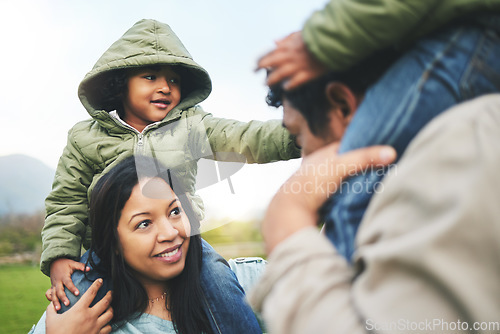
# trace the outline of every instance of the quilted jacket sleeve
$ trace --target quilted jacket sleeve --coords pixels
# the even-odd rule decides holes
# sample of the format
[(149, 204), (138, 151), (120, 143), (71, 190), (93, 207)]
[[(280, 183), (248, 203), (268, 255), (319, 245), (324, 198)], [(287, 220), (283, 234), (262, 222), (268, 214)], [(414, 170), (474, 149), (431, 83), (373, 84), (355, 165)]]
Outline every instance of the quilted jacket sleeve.
[(323, 63), (333, 70), (338, 71), (346, 70), (371, 54), (386, 47), (400, 43), (403, 39), (412, 34), (421, 21), (438, 5), (440, 1), (431, 1), (411, 0), (407, 1), (395, 0), (377, 0), (373, 1), (359, 0), (331, 0), (323, 9), (314, 13), (308, 20), (302, 30), (304, 40), (309, 50)]
[(292, 137), (286, 129), (282, 127), (281, 120), (259, 121), (242, 122), (228, 119), (216, 118), (209, 114), (204, 114), (203, 121), (210, 144), (211, 148), (214, 153), (221, 152), (235, 152), (244, 155), (248, 163), (267, 163), (282, 160), (287, 160), (300, 157), (300, 150), (296, 145)]
[(88, 207), (87, 191), (93, 176), (93, 170), (81, 153), (72, 135), (71, 129), (68, 136), (68, 142), (59, 161), (52, 189), (45, 202), (46, 210), (45, 224), (42, 230), (42, 242), (41, 269), (44, 274), (50, 275), (50, 265), (53, 260), (63, 257), (78, 260), (80, 256), (81, 245), (86, 235)]

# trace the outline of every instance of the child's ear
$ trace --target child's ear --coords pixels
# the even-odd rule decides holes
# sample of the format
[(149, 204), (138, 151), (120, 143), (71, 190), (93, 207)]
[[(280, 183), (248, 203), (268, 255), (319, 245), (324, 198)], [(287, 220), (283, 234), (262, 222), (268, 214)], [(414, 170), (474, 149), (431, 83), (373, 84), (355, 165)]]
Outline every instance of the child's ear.
[(349, 87), (339, 82), (331, 82), (327, 84), (325, 91), (326, 96), (330, 104), (331, 110), (337, 114), (337, 116), (344, 120), (348, 124), (355, 113), (358, 106), (358, 101), (355, 95)]

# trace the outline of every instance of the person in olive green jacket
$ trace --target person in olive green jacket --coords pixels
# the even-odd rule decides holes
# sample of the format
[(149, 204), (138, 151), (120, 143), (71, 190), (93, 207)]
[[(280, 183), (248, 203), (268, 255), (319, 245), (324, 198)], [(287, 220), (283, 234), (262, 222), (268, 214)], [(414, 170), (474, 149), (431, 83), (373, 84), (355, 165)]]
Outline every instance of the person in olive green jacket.
[[(423, 127), (435, 117), (452, 106), (481, 95), (500, 92), (500, 0), (375, 0), (371, 1), (355, 0), (330, 0), (323, 9), (312, 14), (301, 30), (276, 43), (276, 48), (259, 60), (258, 67), (274, 70), (268, 77), (268, 84), (284, 83), (285, 89), (291, 90), (328, 70), (341, 74), (348, 72), (363, 61), (388, 50), (396, 51), (402, 55), (393, 62), (377, 82), (368, 89), (341, 141), (339, 153), (371, 145), (384, 144), (395, 147), (399, 157), (403, 154), (409, 143)], [(340, 253), (350, 262), (355, 251), (354, 240), (363, 215), (384, 173), (370, 172), (351, 178), (342, 185), (342, 189), (325, 203), (322, 220), (325, 224), (325, 232)]]
[[(202, 158), (254, 163), (265, 163), (299, 157), (300, 153), (288, 132), (282, 128), (280, 120), (264, 122), (254, 121), (247, 123), (217, 118), (203, 111), (199, 104), (211, 93), (211, 81), (207, 72), (197, 64), (168, 25), (152, 20), (141, 20), (131, 28), (104, 53), (80, 84), (78, 92), (80, 100), (92, 118), (78, 123), (69, 132), (67, 145), (59, 161), (52, 190), (46, 200), (46, 219), (42, 234), (43, 247), (41, 259), (41, 271), (51, 278), (53, 298), (57, 309), (61, 308), (58, 298), (68, 307), (69, 302), (64, 290), (64, 286), (76, 295), (78, 291), (71, 280), (73, 270), (90, 270), (82, 263), (78, 263), (81, 247), (88, 248), (90, 243), (90, 233), (87, 220), (88, 198), (97, 180), (124, 159), (134, 154), (149, 155), (158, 159), (168, 168), (179, 173), (182, 188), (188, 192), (198, 218), (203, 218), (203, 203), (195, 193), (195, 180), (197, 172), (197, 161)], [(242, 289), (226, 267), (223, 260), (208, 244), (204, 242), (204, 271), (202, 279), (209, 304), (213, 293), (217, 297), (217, 289), (224, 290), (229, 285), (235, 285), (230, 295), (236, 300), (234, 306), (227, 299), (224, 306), (213, 307), (223, 320), (225, 308), (229, 314), (239, 307), (247, 307), (238, 298), (243, 296)], [(235, 332), (251, 332), (258, 324), (252, 321), (238, 321), (240, 328), (229, 328)]]

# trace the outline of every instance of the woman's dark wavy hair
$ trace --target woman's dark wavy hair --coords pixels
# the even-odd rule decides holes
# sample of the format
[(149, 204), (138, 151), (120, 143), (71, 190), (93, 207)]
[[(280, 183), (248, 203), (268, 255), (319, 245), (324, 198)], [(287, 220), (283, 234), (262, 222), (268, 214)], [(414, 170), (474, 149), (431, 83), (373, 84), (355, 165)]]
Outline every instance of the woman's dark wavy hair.
[[(308, 82), (291, 91), (287, 91), (283, 88), (281, 83), (271, 86), (266, 97), (266, 101), (269, 106), (278, 107), (282, 106), (284, 97), (288, 100), (290, 104), (304, 116), (312, 133), (319, 136), (324, 135), (328, 121), (328, 108), (329, 104), (324, 90), (329, 82), (339, 82), (344, 84), (350, 88), (354, 94), (363, 95), (369, 87), (377, 81), (394, 61), (399, 57), (399, 52), (392, 49), (387, 49), (375, 54), (355, 66), (346, 72), (330, 72), (314, 80)], [(342, 110), (345, 117), (349, 111)]]
[[(124, 118), (123, 99), (127, 93), (128, 73), (131, 68), (125, 68), (121, 69), (117, 69), (109, 72), (98, 80), (102, 80), (99, 105), (96, 107), (109, 112), (110, 111), (116, 110), (118, 114), (122, 119)], [(179, 75), (181, 79), (181, 97), (184, 98), (193, 90), (193, 84), (189, 80), (190, 78), (188, 69), (181, 65), (173, 65), (165, 64), (171, 67), (173, 71)], [(146, 67), (158, 68), (162, 66), (161, 64), (157, 65), (145, 66)]]
[[(144, 288), (135, 277), (121, 254), (117, 229), (118, 223), (122, 210), (139, 180), (138, 169), (141, 177), (160, 177), (167, 182), (178, 196), (184, 211), (189, 219), (192, 231), (184, 270), (176, 277), (171, 279), (168, 284), (169, 308), (174, 326), (178, 333), (187, 334), (213, 333), (203, 306), (205, 298), (200, 283), (200, 276), (202, 252), (201, 238), (198, 232), (200, 225), (184, 192), (179, 188), (174, 175), (170, 170), (158, 169), (158, 162), (150, 158), (136, 157), (132, 156), (121, 162), (98, 181), (92, 192), (90, 203), (89, 219), (92, 230), (92, 241), (88, 264), (106, 277), (112, 278), (113, 294), (112, 306), (114, 311), (113, 322), (119, 325), (122, 321), (146, 310), (149, 302), (148, 296)], [(94, 254), (101, 260), (97, 263), (92, 259)], [(157, 170), (164, 170), (159, 175), (155, 175)], [(145, 168), (140, 167), (143, 163)]]

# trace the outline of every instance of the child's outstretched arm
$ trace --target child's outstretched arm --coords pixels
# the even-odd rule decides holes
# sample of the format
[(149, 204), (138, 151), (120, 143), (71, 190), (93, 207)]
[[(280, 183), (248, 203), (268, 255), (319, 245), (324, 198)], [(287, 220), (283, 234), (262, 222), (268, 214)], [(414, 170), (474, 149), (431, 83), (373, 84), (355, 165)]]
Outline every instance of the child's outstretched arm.
[(295, 143), (294, 139), (290, 134), (282, 125), (282, 120), (272, 120), (264, 122), (260, 121), (241, 122), (239, 121), (212, 117), (209, 113), (203, 117), (203, 123), (213, 152), (234, 152), (239, 153), (245, 156), (248, 163), (266, 163), (283, 160), (287, 160), (300, 157), (300, 149)]

